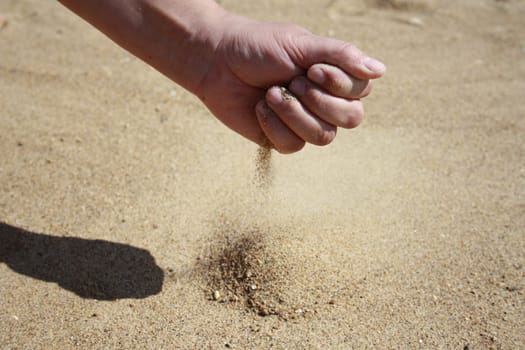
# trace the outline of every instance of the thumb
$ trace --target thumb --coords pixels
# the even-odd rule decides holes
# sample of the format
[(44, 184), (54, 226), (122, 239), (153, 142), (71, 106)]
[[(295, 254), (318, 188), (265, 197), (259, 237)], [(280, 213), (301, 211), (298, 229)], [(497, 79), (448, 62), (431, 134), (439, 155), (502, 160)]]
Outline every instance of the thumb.
[(350, 75), (363, 80), (379, 78), (385, 73), (386, 69), (384, 64), (372, 58), (367, 56), (351, 43), (329, 38), (309, 34), (301, 37), (295, 42), (296, 48), (293, 50), (291, 55), (298, 65), (302, 66), (304, 69), (308, 69), (311, 65), (319, 63), (325, 63), (337, 66)]

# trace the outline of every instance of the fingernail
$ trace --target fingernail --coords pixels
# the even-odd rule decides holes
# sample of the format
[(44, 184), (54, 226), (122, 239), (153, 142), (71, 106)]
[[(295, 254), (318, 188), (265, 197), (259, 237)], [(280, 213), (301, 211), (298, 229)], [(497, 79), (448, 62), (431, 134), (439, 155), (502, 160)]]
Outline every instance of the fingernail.
[(368, 69), (373, 72), (384, 72), (386, 68), (384, 64), (370, 57), (366, 57), (363, 61), (363, 63), (367, 69)]
[(274, 116), (274, 113), (266, 103), (267, 102), (261, 101), (256, 106), (257, 113), (261, 118), (263, 122), (267, 122), (268, 119)]
[(308, 71), (307, 75), (309, 79), (318, 84), (322, 84), (324, 83), (326, 78), (324, 72), (318, 67), (314, 67), (309, 70)]
[(291, 91), (295, 94), (295, 95), (300, 96), (304, 95), (306, 89), (306, 85), (304, 79), (302, 78), (298, 78), (294, 79), (290, 86)]
[(266, 95), (266, 99), (270, 104), (274, 104), (275, 105), (280, 103), (283, 101), (283, 97), (281, 92), (279, 88), (274, 87), (270, 89), (269, 89)]

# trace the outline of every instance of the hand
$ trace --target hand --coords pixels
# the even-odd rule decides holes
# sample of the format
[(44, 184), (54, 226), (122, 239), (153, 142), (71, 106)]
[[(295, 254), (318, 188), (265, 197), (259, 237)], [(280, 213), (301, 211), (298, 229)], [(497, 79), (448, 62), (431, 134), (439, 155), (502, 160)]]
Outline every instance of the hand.
[[(349, 43), (317, 36), (298, 26), (258, 22), (232, 15), (224, 25), (222, 36), (214, 54), (214, 60), (195, 92), (215, 116), (230, 128), (256, 143), (263, 144), (269, 140), (276, 149), (284, 154), (299, 151), (306, 142), (318, 145), (326, 145), (334, 139), (337, 127), (352, 128), (359, 124), (364, 114), (361, 99), (371, 92), (371, 80), (382, 76), (385, 70), (384, 65), (366, 56)], [(282, 88), (287, 86), (293, 95)]]
[[(215, 116), (232, 129), (258, 144), (270, 143), (281, 153), (297, 152), (308, 142), (319, 145), (325, 145), (333, 140), (337, 127), (351, 128), (359, 124), (364, 114), (361, 101), (371, 90), (370, 80), (381, 76), (385, 70), (384, 65), (364, 55), (349, 43), (317, 36), (298, 26), (258, 22), (228, 13), (213, 0), (59, 0), (65, 5), (101, 30), (116, 42), (186, 89), (198, 95)], [(279, 88), (287, 86), (294, 95)]]

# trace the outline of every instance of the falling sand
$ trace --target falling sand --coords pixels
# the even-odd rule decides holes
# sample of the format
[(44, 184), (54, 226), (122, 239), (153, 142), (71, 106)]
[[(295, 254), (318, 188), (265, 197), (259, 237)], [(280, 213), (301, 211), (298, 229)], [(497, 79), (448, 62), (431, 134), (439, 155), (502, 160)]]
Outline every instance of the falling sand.
[(271, 163), (272, 150), (269, 145), (259, 146), (257, 153), (256, 162), (256, 166), (255, 183), (261, 193), (266, 194), (270, 191), (272, 183), (273, 172), (272, 171), (272, 161)]
[(296, 318), (301, 306), (286, 295), (289, 274), (288, 269), (287, 256), (281, 248), (284, 229), (273, 223), (271, 219), (271, 191), (273, 174), (271, 158), (272, 154), (271, 147), (267, 146), (262, 146), (257, 150), (253, 190), (248, 201), (246, 216), (241, 213), (220, 216), (214, 235), (215, 239), (210, 248), (204, 271), (207, 282), (207, 292), (210, 299), (228, 305), (232, 304), (262, 316), (276, 315), (283, 319)]

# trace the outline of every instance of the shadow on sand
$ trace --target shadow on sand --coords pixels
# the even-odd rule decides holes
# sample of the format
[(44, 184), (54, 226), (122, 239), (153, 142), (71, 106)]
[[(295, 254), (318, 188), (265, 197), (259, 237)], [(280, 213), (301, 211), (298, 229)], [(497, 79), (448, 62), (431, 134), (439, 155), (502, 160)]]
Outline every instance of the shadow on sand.
[(45, 281), (57, 283), (61, 287), (74, 293), (83, 298), (103, 300), (112, 300), (124, 298), (143, 298), (157, 294), (161, 291), (164, 278), (163, 270), (156, 264), (152, 255), (146, 250), (123, 244), (110, 242), (102, 240), (92, 240), (70, 237), (60, 237), (31, 232), (0, 222), (0, 263), (5, 263), (13, 270), (21, 274)]

